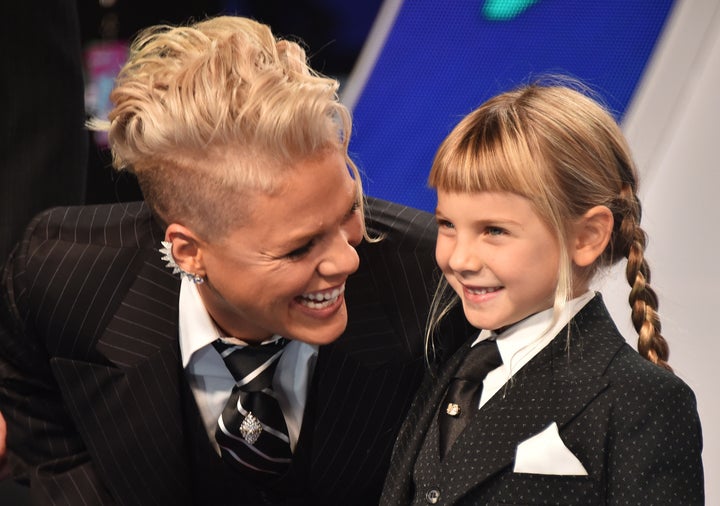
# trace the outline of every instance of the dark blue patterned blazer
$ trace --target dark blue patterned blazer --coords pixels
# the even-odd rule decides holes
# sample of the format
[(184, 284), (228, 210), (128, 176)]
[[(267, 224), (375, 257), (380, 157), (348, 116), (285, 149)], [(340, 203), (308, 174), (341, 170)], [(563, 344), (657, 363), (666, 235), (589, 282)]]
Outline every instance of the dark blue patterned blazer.
[(43, 505), (114, 504), (132, 505), (241, 504), (377, 504), (395, 437), (424, 369), (422, 334), (436, 276), (434, 258), (435, 223), (429, 214), (370, 198), (367, 208), (369, 232), (386, 236), (381, 242), (359, 246), (361, 269), (348, 280), (346, 295), (350, 321), (345, 333), (333, 344), (321, 347), (308, 396), (305, 418), (289, 475), (266, 489), (227, 472), (212, 451), (182, 370), (177, 335), (179, 279), (166, 269), (157, 250), (164, 233), (143, 203), (52, 209), (34, 219), (6, 268), (0, 330), (0, 409), (7, 418), (11, 456), (25, 467), (34, 503)]
[[(469, 347), (472, 339), (457, 351), (435, 378), (427, 377), (420, 388), (398, 437), (380, 505), (428, 504), (451, 505), (521, 504), (526, 505), (703, 505), (702, 438), (694, 393), (679, 378), (644, 359), (625, 342), (612, 321), (599, 293), (570, 322), (570, 343), (567, 326), (479, 410), (443, 460), (432, 468), (428, 453), (421, 451), (425, 438), (438, 437), (430, 429), (449, 381)], [(522, 474), (513, 472), (517, 445), (540, 432), (553, 422), (557, 423), (561, 439), (586, 469), (588, 476), (561, 476), (546, 474)], [(416, 487), (413, 471), (432, 477), (421, 487)]]

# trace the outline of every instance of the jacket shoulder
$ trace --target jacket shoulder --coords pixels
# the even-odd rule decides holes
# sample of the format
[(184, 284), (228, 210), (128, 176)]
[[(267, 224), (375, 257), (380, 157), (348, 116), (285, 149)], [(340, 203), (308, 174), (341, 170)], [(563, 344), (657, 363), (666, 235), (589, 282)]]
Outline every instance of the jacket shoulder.
[(106, 246), (129, 247), (142, 247), (148, 243), (157, 240), (162, 231), (155, 221), (147, 205), (143, 201), (102, 205), (55, 207), (41, 212), (32, 220), (26, 229), (22, 244), (32, 250), (33, 243), (36, 247), (57, 241), (68, 243)]
[(424, 211), (384, 200), (368, 197), (365, 208), (366, 226), (370, 237), (382, 238), (392, 244), (412, 249), (425, 248), (434, 249), (437, 230), (435, 219), (433, 215)]
[(49, 209), (37, 215), (26, 228), (24, 238), (7, 261), (3, 274), (2, 309), (3, 327), (17, 336), (43, 335), (48, 339), (44, 346), (53, 350), (64, 337), (79, 335), (81, 328), (100, 329), (116, 303), (132, 281), (146, 258), (155, 258), (160, 266), (160, 256), (152, 251), (159, 249), (162, 231), (143, 202), (110, 205), (59, 207)]
[(439, 275), (434, 255), (436, 234), (436, 230), (434, 217), (426, 212), (383, 200), (368, 198), (365, 213), (367, 231), (370, 241), (364, 240), (357, 249), (361, 257), (359, 275), (368, 274), (381, 292), (395, 292), (395, 300), (405, 300), (411, 304), (419, 304), (418, 311), (423, 312), (427, 308)]
[(609, 365), (607, 373), (616, 388), (630, 392), (635, 396), (648, 400), (667, 402), (671, 399), (683, 399), (691, 404), (695, 404), (695, 396), (690, 386), (685, 381), (675, 374), (654, 364), (640, 355), (630, 345), (626, 344), (622, 347)]

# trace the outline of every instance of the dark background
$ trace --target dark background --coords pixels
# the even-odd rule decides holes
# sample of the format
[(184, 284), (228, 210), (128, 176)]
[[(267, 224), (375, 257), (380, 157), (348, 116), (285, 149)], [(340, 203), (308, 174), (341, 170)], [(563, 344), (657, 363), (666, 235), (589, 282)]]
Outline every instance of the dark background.
[[(277, 36), (302, 42), (307, 51), (312, 67), (321, 73), (338, 78), (342, 82), (350, 73), (383, 0), (364, 0), (360, 2), (348, 2), (344, 0), (148, 0), (78, 0), (78, 10), (83, 48), (87, 48), (99, 42), (117, 41), (128, 42), (143, 28), (160, 23), (176, 24), (202, 20), (206, 17), (221, 14), (233, 14), (249, 17), (269, 25)], [(114, 202), (140, 199), (141, 195), (133, 177), (126, 173), (117, 173), (112, 169), (108, 149), (97, 143), (91, 136), (89, 145), (86, 200), (88, 204)], [(85, 75), (86, 82), (91, 76)]]

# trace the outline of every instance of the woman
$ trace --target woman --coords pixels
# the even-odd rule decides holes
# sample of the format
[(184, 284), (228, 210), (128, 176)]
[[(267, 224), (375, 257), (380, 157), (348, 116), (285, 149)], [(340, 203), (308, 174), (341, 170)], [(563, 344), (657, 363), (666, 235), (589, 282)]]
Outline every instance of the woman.
[[(428, 215), (384, 202), (370, 201), (364, 210), (359, 175), (347, 152), (351, 116), (337, 98), (337, 82), (312, 73), (298, 44), (275, 39), (268, 27), (244, 18), (220, 17), (185, 27), (155, 27), (137, 38), (111, 96), (114, 105), (108, 124), (94, 123), (94, 128), (108, 128), (115, 166), (137, 175), (146, 203), (53, 209), (35, 218), (6, 270), (3, 326), (0, 330), (0, 409), (8, 420), (8, 447), (26, 463), (32, 496), (40, 504), (371, 504), (377, 502), (394, 438), (422, 371), (422, 330), (430, 296), (423, 280), (433, 278), (433, 225)], [(232, 359), (244, 352), (267, 355), (248, 372), (237, 373)], [(384, 239), (361, 244), (364, 235)]]

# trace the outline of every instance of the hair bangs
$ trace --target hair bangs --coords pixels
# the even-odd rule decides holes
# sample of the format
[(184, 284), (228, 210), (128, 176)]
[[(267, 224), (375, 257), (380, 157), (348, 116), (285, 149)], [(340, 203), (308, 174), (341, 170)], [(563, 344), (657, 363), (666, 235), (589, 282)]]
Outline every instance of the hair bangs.
[(437, 190), (460, 193), (493, 192), (510, 192), (534, 201), (534, 196), (543, 191), (541, 176), (543, 160), (531, 146), (526, 134), (515, 128), (515, 123), (481, 108), (461, 122), (440, 147), (433, 163), (428, 182), (429, 186)]

